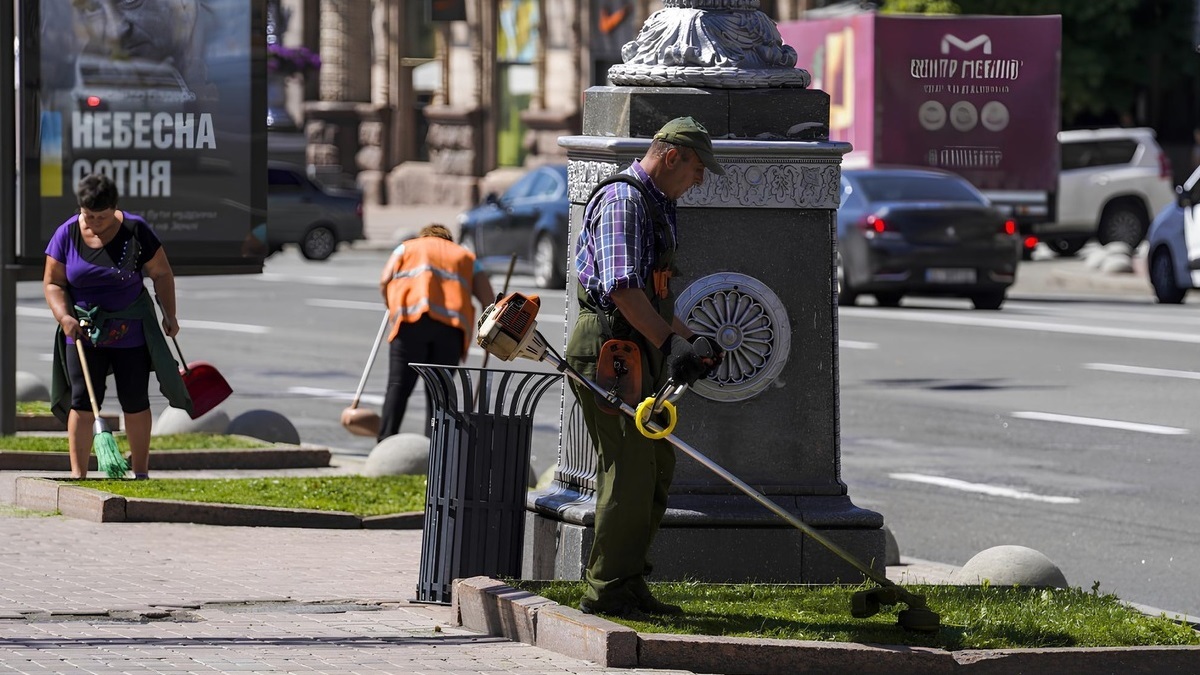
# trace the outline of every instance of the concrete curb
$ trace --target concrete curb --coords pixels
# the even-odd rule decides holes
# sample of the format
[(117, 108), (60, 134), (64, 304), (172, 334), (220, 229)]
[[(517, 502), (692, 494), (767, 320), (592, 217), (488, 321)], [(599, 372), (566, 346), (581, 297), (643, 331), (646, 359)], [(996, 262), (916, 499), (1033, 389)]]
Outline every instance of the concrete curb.
[[(152, 456), (153, 470), (211, 470), (234, 469), (257, 470), (306, 468), (321, 468), (330, 466), (332, 454), (328, 448), (301, 445), (263, 448), (153, 451)], [(9, 450), (0, 450), (0, 470), (31, 471), (70, 471), (70, 458), (66, 452), (36, 452)], [(89, 461), (89, 470), (96, 470), (96, 460), (93, 455)]]
[(1028, 675), (1081, 675), (1099, 672), (1144, 673), (1192, 672), (1200, 658), (1200, 647), (1066, 648), (944, 651), (940, 649), (902, 646), (685, 635), (641, 634), (619, 624), (566, 607), (485, 576), (456, 580), (452, 599), (461, 625), (471, 630), (530, 644), (575, 658), (587, 659), (608, 667), (671, 669), (732, 675), (846, 672), (900, 675), (959, 673), (986, 675), (1019, 672)]
[(93, 522), (165, 522), (231, 526), (342, 529), (418, 529), (423, 528), (424, 512), (414, 512), (364, 518), (350, 513), (300, 509), (134, 498), (128, 498), (94, 489), (41, 477), (19, 476), (15, 482), (15, 506), (40, 511), (56, 511), (65, 516)]

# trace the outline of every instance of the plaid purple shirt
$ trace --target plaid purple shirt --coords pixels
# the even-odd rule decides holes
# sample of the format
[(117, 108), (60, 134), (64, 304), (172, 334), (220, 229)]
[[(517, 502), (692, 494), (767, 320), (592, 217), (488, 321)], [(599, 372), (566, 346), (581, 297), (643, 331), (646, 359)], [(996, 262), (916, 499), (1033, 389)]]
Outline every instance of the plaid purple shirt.
[[(606, 187), (587, 207), (577, 244), (575, 265), (579, 282), (596, 305), (605, 310), (613, 309), (614, 305), (608, 295), (616, 288), (646, 288), (657, 261), (653, 220), (636, 188), (625, 183), (616, 183)], [(634, 176), (645, 184), (670, 225), (672, 238), (677, 242), (676, 205), (665, 197), (638, 162), (634, 161), (623, 173)]]

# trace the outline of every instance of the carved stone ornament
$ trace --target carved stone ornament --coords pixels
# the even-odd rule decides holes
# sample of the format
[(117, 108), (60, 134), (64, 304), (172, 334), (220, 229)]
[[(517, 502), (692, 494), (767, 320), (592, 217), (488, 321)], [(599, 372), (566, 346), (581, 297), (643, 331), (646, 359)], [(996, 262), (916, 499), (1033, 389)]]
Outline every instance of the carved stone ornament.
[(784, 45), (775, 23), (759, 9), (759, 0), (663, 0), (664, 8), (650, 16), (635, 39), (622, 47), (623, 64), (610, 67), (608, 75), (613, 84), (620, 86), (682, 86), (721, 88), (808, 87), (811, 79), (807, 71), (795, 68), (798, 56), (792, 46)]
[(786, 363), (790, 349), (790, 326), (784, 305), (775, 293), (759, 280), (740, 273), (717, 273), (700, 278), (688, 285), (676, 300), (675, 313), (693, 332), (712, 338), (726, 351), (724, 360), (713, 375), (694, 384), (691, 389), (700, 396), (717, 401), (739, 401), (751, 398), (775, 384)]
[[(708, 172), (702, 185), (688, 190), (677, 202), (682, 207), (816, 208), (821, 209), (837, 209), (839, 205), (840, 166), (830, 161), (781, 164), (767, 159), (747, 158), (735, 161), (721, 160), (727, 174), (720, 177)], [(602, 161), (572, 160), (568, 162), (569, 202), (583, 204), (600, 181), (628, 165)]]

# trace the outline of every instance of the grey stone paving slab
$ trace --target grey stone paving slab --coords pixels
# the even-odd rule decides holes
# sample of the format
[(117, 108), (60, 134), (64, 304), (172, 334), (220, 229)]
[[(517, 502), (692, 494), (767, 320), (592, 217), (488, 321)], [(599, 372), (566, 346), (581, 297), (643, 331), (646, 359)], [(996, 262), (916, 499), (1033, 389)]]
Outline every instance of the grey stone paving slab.
[[(479, 634), (456, 626), (450, 606), (408, 603), (415, 594), (421, 543), (420, 530), (331, 530), (231, 527), (162, 523), (95, 523), (60, 517), (22, 518), (0, 515), (0, 672), (42, 673), (312, 673), (549, 674), (681, 672), (611, 669), (535, 647)], [(191, 619), (136, 621), (81, 613), (147, 609), (170, 610)], [(381, 603), (380, 609), (332, 614), (297, 611), (297, 603)], [(208, 603), (273, 602), (279, 611), (247, 612), (243, 608)]]

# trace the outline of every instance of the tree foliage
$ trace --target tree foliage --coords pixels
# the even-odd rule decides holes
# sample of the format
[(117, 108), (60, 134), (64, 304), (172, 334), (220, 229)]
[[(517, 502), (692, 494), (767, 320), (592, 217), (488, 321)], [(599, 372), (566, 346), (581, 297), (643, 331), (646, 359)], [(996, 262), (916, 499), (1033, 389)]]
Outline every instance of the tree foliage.
[(882, 10), (888, 13), (899, 12), (998, 15), (1040, 15), (1057, 14), (1062, 16), (1061, 104), (1064, 128), (1097, 119), (1122, 119), (1158, 127), (1174, 112), (1168, 108), (1182, 101), (1192, 109), (1198, 59), (1192, 34), (1195, 3), (1189, 0), (886, 0)]

